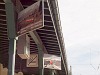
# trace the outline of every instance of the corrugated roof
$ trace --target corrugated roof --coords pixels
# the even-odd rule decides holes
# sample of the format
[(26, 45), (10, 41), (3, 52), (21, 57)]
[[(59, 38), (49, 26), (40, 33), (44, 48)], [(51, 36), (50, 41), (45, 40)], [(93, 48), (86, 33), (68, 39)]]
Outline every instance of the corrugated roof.
[[(49, 8), (47, 3), (45, 0), (44, 5), (44, 27), (37, 30), (36, 31), (38, 34), (43, 43), (43, 45), (44, 45), (46, 49), (49, 54), (59, 55), (60, 57), (61, 53), (61, 50), (58, 39), (59, 39), (56, 31), (55, 28)], [(1, 60), (0, 58), (0, 63), (3, 63), (4, 67), (8, 67), (8, 58), (9, 54), (8, 53), (9, 41), (7, 33), (6, 13), (5, 6), (5, 2), (4, 4), (3, 0), (0, 0), (0, 56)], [(15, 71), (17, 72), (21, 70), (24, 74), (38, 74), (39, 72), (38, 73), (38, 68), (27, 68), (26, 65), (26, 60), (22, 60), (16, 53), (16, 66), (15, 64), (16, 68)], [(28, 34), (31, 40), (29, 41), (31, 42), (30, 45), (30, 52), (33, 53), (38, 53), (37, 45), (36, 45), (34, 41), (29, 34)], [(36, 0), (20, 0), (22, 4), (24, 7), (25, 8), (36, 2)], [(63, 68), (62, 67), (62, 71), (59, 71), (59, 74), (62, 75), (63, 72), (63, 75), (66, 75), (65, 68), (64, 69), (64, 64), (62, 64)], [(49, 70), (45, 69), (45, 74), (49, 72), (47, 71)], [(64, 51), (63, 49), (63, 53), (64, 55)], [(63, 43), (63, 40), (59, 40), (62, 41)], [(66, 59), (66, 57), (63, 58)], [(62, 31), (57, 31), (60, 32)], [(61, 36), (60, 38), (62, 38)]]

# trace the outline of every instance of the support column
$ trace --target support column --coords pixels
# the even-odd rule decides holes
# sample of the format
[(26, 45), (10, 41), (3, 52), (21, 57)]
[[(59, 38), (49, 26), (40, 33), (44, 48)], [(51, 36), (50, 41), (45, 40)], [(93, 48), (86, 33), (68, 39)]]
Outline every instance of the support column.
[(36, 45), (38, 46), (38, 50), (39, 60), (38, 62), (39, 66), (39, 75), (44, 75), (44, 71), (43, 64), (43, 49), (41, 45)]
[(31, 30), (29, 33), (30, 35), (33, 39), (37, 45), (38, 50), (38, 54), (39, 60), (38, 58), (39, 71), (39, 75), (44, 75), (43, 60), (43, 56), (44, 52), (48, 52), (47, 51), (44, 45), (43, 44), (43, 43), (36, 31), (32, 32)]
[(44, 69), (39, 69), (39, 75), (44, 75)]
[(8, 71), (8, 75), (14, 75), (15, 67), (15, 61), (16, 47), (16, 24), (15, 20), (16, 22), (15, 17), (15, 11), (14, 6), (12, 2), (12, 0), (4, 0), (5, 4), (6, 14), (7, 24), (7, 28), (9, 40), (9, 58)]
[(50, 69), (50, 75), (55, 75), (54, 72), (54, 70)]
[(9, 40), (9, 62), (8, 71), (8, 75), (14, 75), (15, 65), (15, 60), (16, 48), (16, 39), (12, 38)]

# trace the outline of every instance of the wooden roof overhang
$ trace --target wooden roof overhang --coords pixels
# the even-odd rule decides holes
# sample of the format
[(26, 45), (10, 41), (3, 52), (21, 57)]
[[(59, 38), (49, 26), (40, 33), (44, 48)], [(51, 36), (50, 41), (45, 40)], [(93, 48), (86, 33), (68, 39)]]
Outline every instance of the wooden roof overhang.
[[(31, 42), (30, 45), (30, 52), (33, 53), (38, 53), (37, 45), (36, 44), (32, 37), (32, 35), (36, 35), (36, 39), (37, 38), (41, 40), (38, 42), (42, 42), (43, 46), (44, 46), (46, 51), (48, 54), (52, 54), (60, 56), (61, 54), (62, 60), (62, 70), (60, 71), (56, 71), (60, 74), (58, 75), (66, 75), (68, 74), (68, 70), (66, 57), (64, 44), (61, 28), (60, 24), (61, 26), (59, 15), (59, 10), (57, 2), (57, 0), (45, 0), (44, 5), (44, 27), (39, 29), (35, 31), (33, 31), (33, 33), (28, 34), (31, 40), (29, 41)], [(5, 4), (3, 0), (0, 0), (0, 63), (1, 63), (5, 66), (3, 67), (8, 67), (8, 58), (9, 54), (8, 53), (9, 45), (9, 41), (7, 29), (7, 22), (6, 15)], [(21, 71), (25, 74), (34, 74), (38, 75), (39, 71), (38, 73), (38, 68), (27, 68), (26, 65), (26, 60), (21, 60), (21, 59), (16, 53), (16, 61), (15, 68), (16, 66), (15, 71), (17, 72)], [(25, 8), (38, 1), (39, 0), (20, 0), (20, 1), (24, 8)], [(48, 73), (48, 69), (45, 69), (45, 75), (49, 74)]]

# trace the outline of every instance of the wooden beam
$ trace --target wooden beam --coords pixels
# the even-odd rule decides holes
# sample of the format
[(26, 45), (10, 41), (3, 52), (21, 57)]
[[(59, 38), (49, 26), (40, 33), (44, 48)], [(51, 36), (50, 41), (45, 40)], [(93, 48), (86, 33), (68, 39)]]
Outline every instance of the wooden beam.
[(4, 4), (6, 3), (0, 2), (0, 4)]
[(30, 35), (38, 46), (38, 44), (41, 45), (43, 47), (44, 53), (47, 53), (47, 51), (44, 45), (43, 44), (42, 40), (41, 39), (36, 31), (30, 31), (29, 33)]
[(0, 11), (7, 11), (4, 9), (0, 9)]

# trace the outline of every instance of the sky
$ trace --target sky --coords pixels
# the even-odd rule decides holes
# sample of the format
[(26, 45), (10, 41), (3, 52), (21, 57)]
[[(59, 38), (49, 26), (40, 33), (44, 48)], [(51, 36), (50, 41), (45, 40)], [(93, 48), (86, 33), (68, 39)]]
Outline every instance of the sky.
[(58, 0), (59, 4), (60, 19), (61, 19), (62, 30), (64, 38), (65, 45), (67, 57), (68, 62), (68, 66), (72, 65), (72, 74), (75, 75), (100, 75), (100, 0)]

